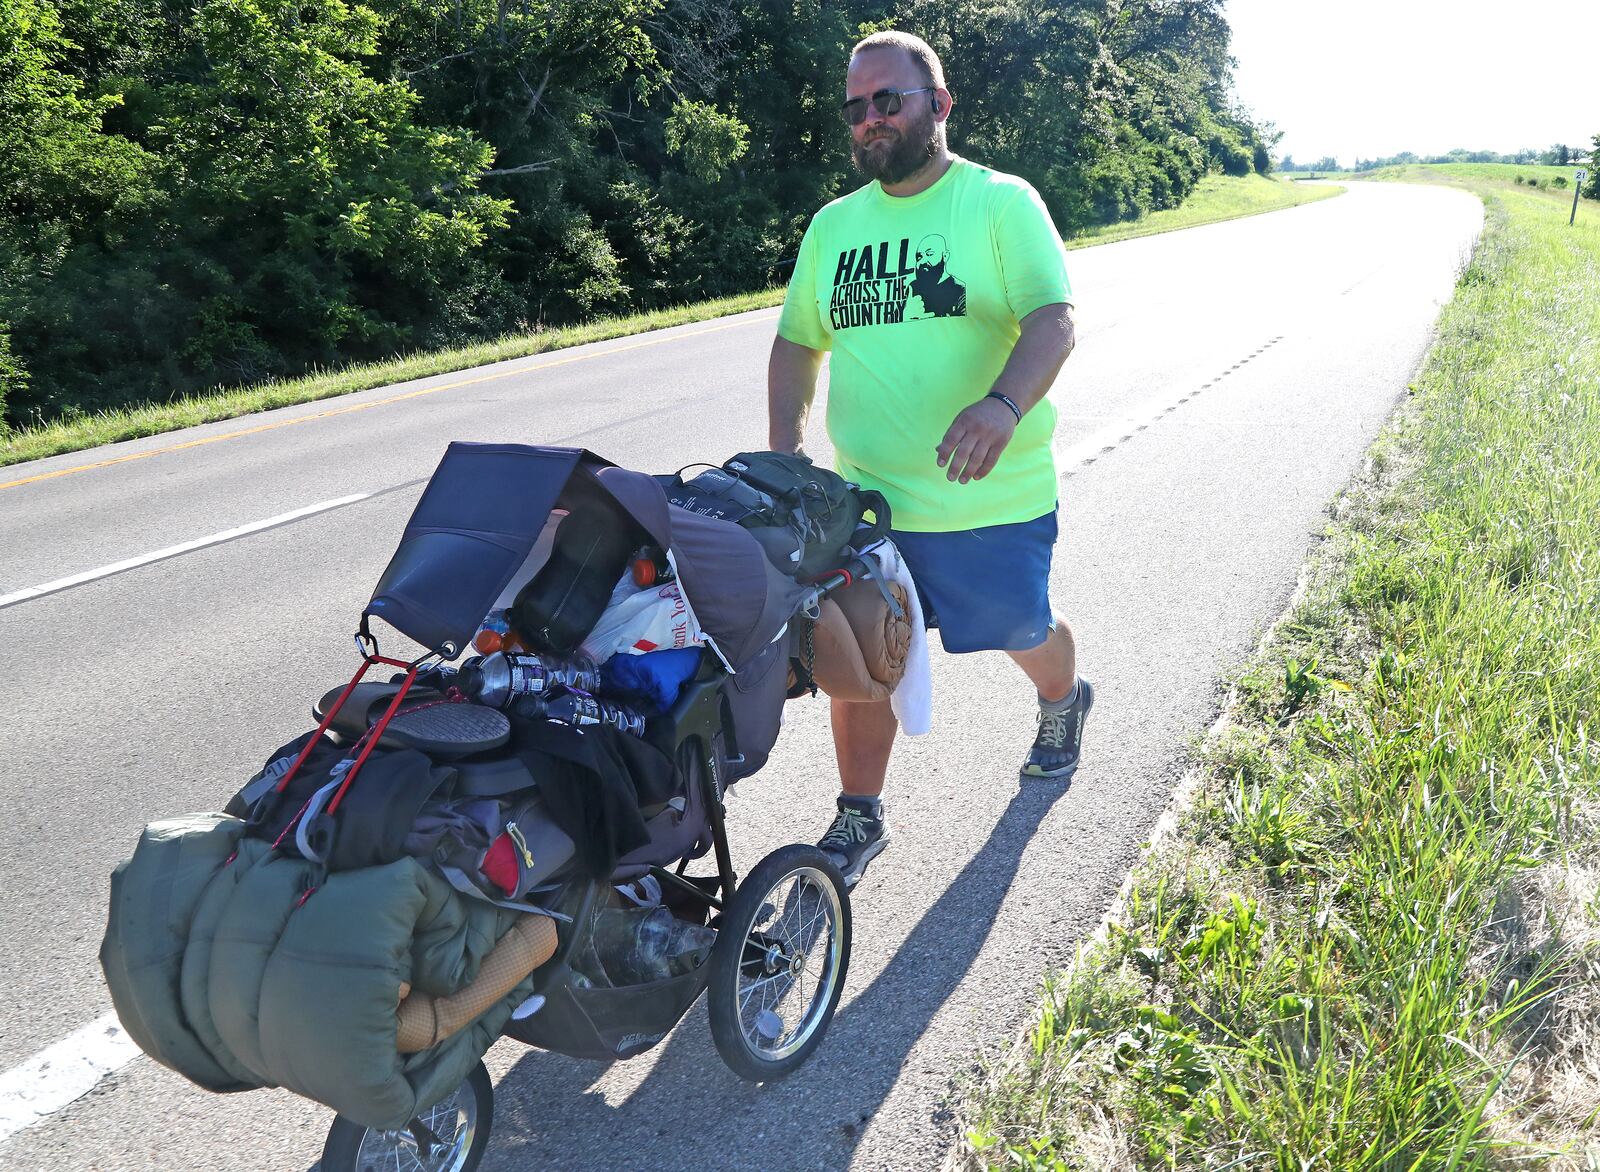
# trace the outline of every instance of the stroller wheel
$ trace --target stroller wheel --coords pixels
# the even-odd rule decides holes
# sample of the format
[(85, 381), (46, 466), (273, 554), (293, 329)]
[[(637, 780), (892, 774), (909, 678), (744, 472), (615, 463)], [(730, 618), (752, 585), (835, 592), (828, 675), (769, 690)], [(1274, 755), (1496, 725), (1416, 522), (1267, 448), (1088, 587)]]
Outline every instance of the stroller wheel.
[(737, 1075), (752, 1081), (773, 1081), (797, 1069), (821, 1042), (841, 996), (850, 953), (850, 910), (847, 891), (840, 873), (820, 850), (808, 845), (790, 845), (768, 855), (743, 879), (725, 910), (711, 962), (707, 1005), (712, 1035), (721, 1057)]
[(340, 1116), (330, 1128), (319, 1167), (325, 1172), (473, 1172), (481, 1161), (492, 1124), (493, 1090), (486, 1068), (480, 1061), (452, 1094), (420, 1114), (408, 1127), (395, 1131), (371, 1130)]

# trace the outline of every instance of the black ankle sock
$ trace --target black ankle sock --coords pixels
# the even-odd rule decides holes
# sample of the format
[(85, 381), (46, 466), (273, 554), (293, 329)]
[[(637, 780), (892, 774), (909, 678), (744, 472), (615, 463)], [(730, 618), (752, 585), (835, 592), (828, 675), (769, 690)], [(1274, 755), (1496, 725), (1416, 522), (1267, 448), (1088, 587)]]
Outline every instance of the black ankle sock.
[(880, 797), (851, 795), (841, 793), (838, 800), (840, 808), (847, 807), (874, 818), (880, 818), (882, 814), (882, 802)]

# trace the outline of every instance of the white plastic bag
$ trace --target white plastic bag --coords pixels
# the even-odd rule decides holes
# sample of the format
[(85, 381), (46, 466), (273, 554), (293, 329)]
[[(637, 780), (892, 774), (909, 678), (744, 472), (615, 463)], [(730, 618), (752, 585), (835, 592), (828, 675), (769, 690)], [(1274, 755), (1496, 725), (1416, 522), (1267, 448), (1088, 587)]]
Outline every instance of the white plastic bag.
[(634, 582), (630, 572), (619, 581), (604, 612), (582, 645), (581, 654), (597, 662), (603, 662), (618, 653), (643, 654), (651, 651), (701, 646), (706, 640), (676, 581), (640, 589)]

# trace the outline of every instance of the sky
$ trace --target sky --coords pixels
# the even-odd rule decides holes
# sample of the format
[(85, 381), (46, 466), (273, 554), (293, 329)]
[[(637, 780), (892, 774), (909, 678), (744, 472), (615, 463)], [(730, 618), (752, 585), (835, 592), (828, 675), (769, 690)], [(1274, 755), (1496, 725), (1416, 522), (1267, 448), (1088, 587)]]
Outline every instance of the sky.
[(1226, 0), (1238, 98), (1260, 118), (1274, 122), (1285, 135), (1277, 151), (1307, 162), (1332, 154), (1348, 167), (1357, 159), (1387, 156), (1408, 150), (1424, 156), (1458, 148), (1504, 153), (1561, 142), (1587, 150), (1600, 130), (1600, 0), (1453, 0)]

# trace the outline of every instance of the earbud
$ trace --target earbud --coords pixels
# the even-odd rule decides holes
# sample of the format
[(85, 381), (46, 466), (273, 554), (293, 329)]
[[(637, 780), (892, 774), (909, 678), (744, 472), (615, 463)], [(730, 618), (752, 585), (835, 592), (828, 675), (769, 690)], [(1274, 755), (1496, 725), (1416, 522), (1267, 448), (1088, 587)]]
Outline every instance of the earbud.
[(933, 95), (931, 102), (931, 107), (934, 114), (940, 113), (941, 105), (938, 95)]

